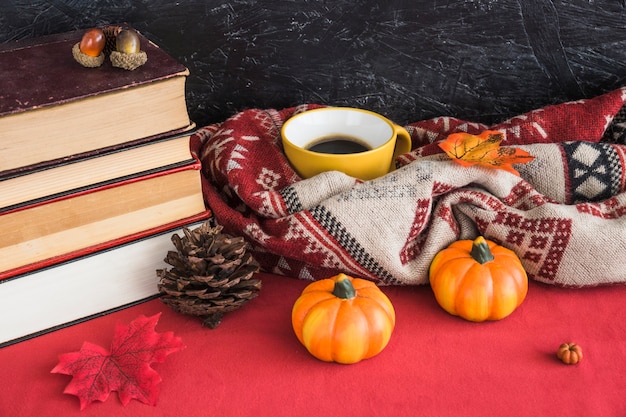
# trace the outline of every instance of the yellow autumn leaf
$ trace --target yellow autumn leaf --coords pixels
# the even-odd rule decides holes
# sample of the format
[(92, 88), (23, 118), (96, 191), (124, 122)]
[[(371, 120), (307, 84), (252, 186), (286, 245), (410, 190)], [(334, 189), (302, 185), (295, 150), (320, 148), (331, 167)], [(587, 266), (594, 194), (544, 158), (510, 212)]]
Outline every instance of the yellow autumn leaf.
[(519, 176), (519, 172), (513, 168), (512, 164), (527, 163), (531, 161), (535, 158), (527, 152), (521, 149), (512, 147), (501, 147), (500, 144), (503, 139), (503, 134), (498, 131), (487, 130), (478, 135), (474, 135), (467, 133), (458, 133), (450, 134), (445, 141), (441, 142), (439, 146), (452, 159), (463, 166), (479, 165), (485, 167), (499, 169), (507, 171)]

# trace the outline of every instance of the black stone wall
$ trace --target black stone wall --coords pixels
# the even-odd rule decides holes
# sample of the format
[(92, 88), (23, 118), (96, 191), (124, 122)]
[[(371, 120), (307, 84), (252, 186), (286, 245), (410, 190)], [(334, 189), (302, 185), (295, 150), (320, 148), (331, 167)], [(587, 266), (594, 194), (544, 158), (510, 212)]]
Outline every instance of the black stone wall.
[(0, 2), (0, 42), (111, 23), (128, 22), (186, 65), (191, 71), (187, 92), (190, 115), (200, 126), (223, 119), (238, 111), (252, 107), (286, 107), (306, 102), (362, 107), (383, 113), (401, 124), (437, 116), (446, 115), (490, 123), (548, 104), (594, 96), (626, 84), (626, 6), (623, 0), (465, 0), (390, 0), (384, 1), (362, 0), (236, 0), (232, 1), (202, 0), (7, 0)]

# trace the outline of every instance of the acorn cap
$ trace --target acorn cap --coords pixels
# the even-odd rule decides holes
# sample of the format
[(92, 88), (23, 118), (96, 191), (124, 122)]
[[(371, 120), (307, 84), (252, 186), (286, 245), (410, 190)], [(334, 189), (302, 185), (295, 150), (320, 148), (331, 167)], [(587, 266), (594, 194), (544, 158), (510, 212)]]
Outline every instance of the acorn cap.
[(89, 68), (93, 68), (101, 66), (104, 61), (104, 54), (102, 53), (96, 57), (90, 56), (84, 53), (80, 49), (80, 43), (75, 43), (72, 49), (72, 54), (75, 60), (83, 66)]
[(131, 71), (143, 65), (147, 62), (147, 54), (143, 51), (136, 53), (122, 53), (118, 51), (111, 51), (110, 58), (111, 62), (114, 67), (122, 68)]

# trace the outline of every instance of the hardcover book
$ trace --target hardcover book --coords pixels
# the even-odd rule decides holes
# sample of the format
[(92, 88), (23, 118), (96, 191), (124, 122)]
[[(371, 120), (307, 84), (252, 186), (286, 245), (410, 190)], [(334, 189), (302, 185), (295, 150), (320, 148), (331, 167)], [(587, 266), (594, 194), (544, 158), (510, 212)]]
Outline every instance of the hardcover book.
[(59, 263), (0, 281), (0, 347), (14, 343), (135, 304), (154, 297), (158, 294), (156, 270), (166, 267), (164, 259), (168, 251), (174, 248), (170, 238), (174, 232), (182, 236), (181, 227), (185, 226), (192, 228), (209, 215), (208, 211), (200, 215), (169, 224), (117, 241), (114, 246), (89, 254), (83, 254)]
[(9, 177), (0, 180), (0, 212), (19, 206), (30, 205), (71, 193), (75, 193), (114, 181), (125, 181), (141, 175), (145, 175), (162, 169), (186, 165), (194, 161), (190, 148), (190, 132), (171, 136), (167, 136), (119, 148), (115, 147), (98, 152), (90, 153), (79, 159), (65, 158), (52, 165), (33, 170), (20, 171)]
[(156, 172), (122, 181), (116, 181), (30, 205), (23, 205), (4, 211), (0, 210), (0, 227), (3, 231), (3, 238), (0, 242), (0, 279), (5, 278), (52, 263), (56, 260), (73, 256), (78, 252), (83, 253), (96, 250), (118, 239), (191, 216), (203, 213), (206, 209), (203, 197), (199, 161), (179, 167), (162, 169)]
[(8, 43), (0, 46), (0, 178), (10, 175), (13, 170), (161, 134), (186, 128), (190, 123), (186, 105), (185, 85), (189, 70), (140, 33), (141, 50), (147, 54), (147, 63), (132, 71), (115, 67), (107, 60), (98, 68), (85, 68), (72, 57), (72, 46), (80, 41), (84, 30), (66, 33)]

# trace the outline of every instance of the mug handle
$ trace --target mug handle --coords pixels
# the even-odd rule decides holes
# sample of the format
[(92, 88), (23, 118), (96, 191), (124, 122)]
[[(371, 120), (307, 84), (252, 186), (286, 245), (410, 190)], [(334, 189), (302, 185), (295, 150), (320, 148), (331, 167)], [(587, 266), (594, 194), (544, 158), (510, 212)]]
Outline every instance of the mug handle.
[(391, 163), (390, 172), (396, 170), (395, 164), (395, 160), (399, 155), (410, 152), (412, 148), (412, 142), (411, 137), (407, 130), (404, 127), (394, 124), (394, 128), (397, 136), (396, 141), (393, 157)]

